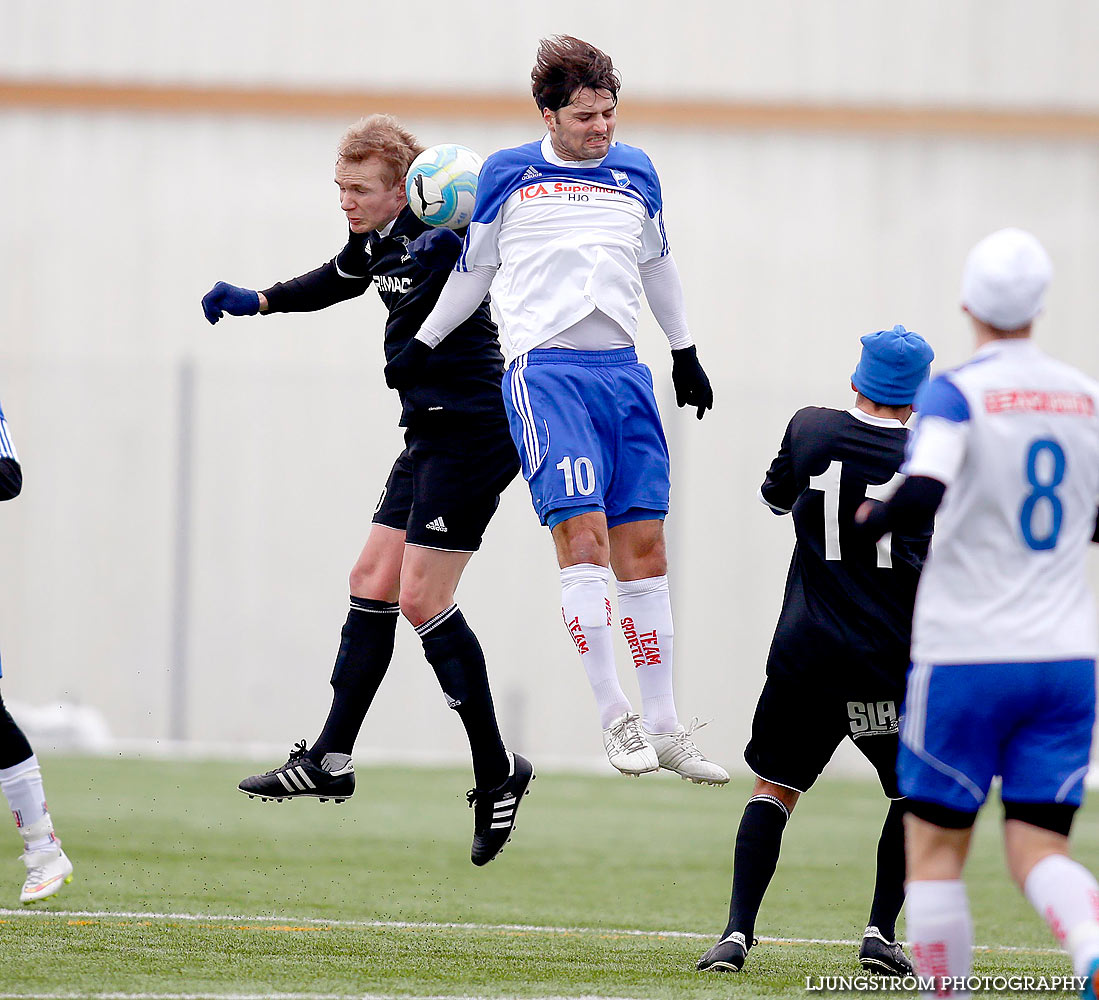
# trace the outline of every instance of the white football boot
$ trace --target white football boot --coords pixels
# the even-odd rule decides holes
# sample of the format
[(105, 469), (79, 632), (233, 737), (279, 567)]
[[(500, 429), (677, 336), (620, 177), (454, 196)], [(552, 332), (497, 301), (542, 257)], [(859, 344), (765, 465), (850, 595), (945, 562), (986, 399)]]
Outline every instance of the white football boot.
[(696, 746), (691, 738), (692, 734), (706, 724), (694, 718), (689, 728), (679, 725), (675, 731), (667, 733), (646, 733), (645, 736), (656, 752), (660, 767), (673, 771), (686, 780), (701, 784), (722, 785), (728, 782), (729, 774), (725, 769), (707, 759)]
[(62, 850), (62, 844), (54, 834), (54, 825), (47, 812), (42, 819), (21, 830), (24, 844), (29, 845), (50, 835), (54, 839), (46, 846), (31, 850), (28, 845), (23, 852), (23, 863), (26, 867), (26, 878), (19, 896), (20, 903), (32, 903), (58, 892), (68, 882), (73, 881), (73, 865)]
[(42, 840), (48, 835), (53, 838), (47, 847), (31, 851), (28, 846), (22, 857), (28, 873), (20, 895), (20, 903), (30, 904), (59, 892), (63, 885), (72, 881), (73, 866), (61, 848), (61, 841), (54, 836), (51, 818), (47, 814), (35, 823), (21, 829), (25, 845)]
[(622, 773), (633, 776), (658, 770), (660, 765), (656, 751), (646, 738), (639, 715), (627, 712), (615, 719), (608, 728), (603, 730), (603, 741), (610, 763)]

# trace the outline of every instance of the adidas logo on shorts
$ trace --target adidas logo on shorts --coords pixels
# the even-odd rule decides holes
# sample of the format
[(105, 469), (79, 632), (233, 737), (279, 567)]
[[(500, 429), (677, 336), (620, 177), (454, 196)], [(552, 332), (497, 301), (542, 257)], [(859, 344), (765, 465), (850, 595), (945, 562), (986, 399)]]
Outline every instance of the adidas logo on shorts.
[(426, 528), (432, 530), (446, 533), (447, 528), (441, 516), (431, 521), (426, 524)]

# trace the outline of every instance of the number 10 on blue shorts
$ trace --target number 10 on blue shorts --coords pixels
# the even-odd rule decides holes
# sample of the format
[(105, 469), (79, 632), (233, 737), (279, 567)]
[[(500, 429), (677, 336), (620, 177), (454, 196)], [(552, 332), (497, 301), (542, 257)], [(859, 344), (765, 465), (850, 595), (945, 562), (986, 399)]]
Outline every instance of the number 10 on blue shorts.
[(638, 361), (634, 349), (588, 352), (559, 349), (534, 350), (516, 359), (505, 374), (502, 388), (509, 424), (539, 518), (544, 525), (551, 513), (577, 507), (605, 511), (609, 526), (638, 518), (628, 512), (648, 511), (657, 519), (667, 514), (670, 489), (668, 451), (653, 390), (651, 371)]

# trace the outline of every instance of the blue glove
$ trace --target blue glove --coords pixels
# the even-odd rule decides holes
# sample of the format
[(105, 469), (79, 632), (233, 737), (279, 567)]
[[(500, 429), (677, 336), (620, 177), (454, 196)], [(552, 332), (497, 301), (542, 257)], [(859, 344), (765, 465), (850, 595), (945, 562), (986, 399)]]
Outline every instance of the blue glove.
[(430, 270), (444, 270), (452, 268), (456, 263), (461, 253), (463, 241), (454, 231), (444, 228), (435, 228), (428, 230), (407, 245), (407, 250), (412, 259), (423, 268)]
[(417, 375), (431, 354), (432, 348), (421, 340), (413, 338), (384, 368), (384, 375), (387, 386), (393, 389), (406, 389), (415, 384)]
[(202, 306), (206, 319), (212, 324), (216, 324), (224, 313), (236, 316), (249, 316), (257, 314), (259, 310), (259, 296), (256, 291), (235, 286), (220, 280), (202, 299)]

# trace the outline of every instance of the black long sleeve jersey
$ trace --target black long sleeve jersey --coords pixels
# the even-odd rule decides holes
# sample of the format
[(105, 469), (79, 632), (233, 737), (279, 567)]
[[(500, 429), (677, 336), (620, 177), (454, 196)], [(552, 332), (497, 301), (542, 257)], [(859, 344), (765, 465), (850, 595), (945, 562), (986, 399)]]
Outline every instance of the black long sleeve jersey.
[[(364, 235), (350, 234), (348, 242), (334, 259), (310, 272), (263, 290), (270, 312), (311, 312), (362, 295), (373, 283), (389, 314), (384, 333), (384, 354), (387, 362), (395, 357), (415, 335), (436, 302), (450, 271), (425, 269), (409, 256), (406, 246), (429, 228), (406, 207), (400, 212), (386, 236), (375, 231)], [(500, 388), (504, 366), (496, 327), (490, 316), (488, 295), (471, 317), (458, 326), (429, 356), (417, 385), (401, 392), (402, 409), (401, 426), (440, 425), (439, 421), (505, 421)]]
[(809, 406), (795, 413), (759, 493), (776, 513), (793, 513), (796, 542), (788, 574), (783, 604), (768, 663), (768, 672), (798, 673), (822, 667), (824, 662), (844, 664), (888, 678), (903, 679), (908, 662), (912, 613), (918, 579), (929, 546), (931, 525), (917, 534), (885, 536), (877, 545), (855, 530), (854, 513), (865, 498), (883, 498), (899, 481), (907, 435), (905, 427), (851, 411)]

